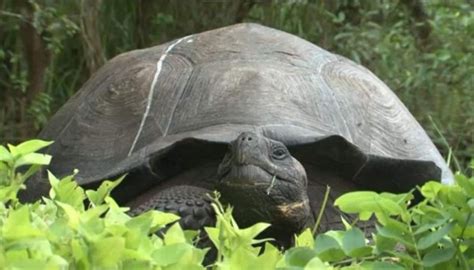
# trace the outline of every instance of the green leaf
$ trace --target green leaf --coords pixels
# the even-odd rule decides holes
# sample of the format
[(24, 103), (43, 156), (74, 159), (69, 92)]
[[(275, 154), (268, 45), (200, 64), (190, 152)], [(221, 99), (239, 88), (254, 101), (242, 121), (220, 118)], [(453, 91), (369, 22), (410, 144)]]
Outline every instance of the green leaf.
[[(277, 269), (276, 265), (279, 258), (281, 257), (276, 249), (272, 247), (267, 255), (267, 250), (265, 247), (265, 253), (259, 256), (247, 247), (241, 246), (234, 250), (229, 257), (224, 257), (224, 263), (217, 263), (217, 269), (230, 269), (228, 270), (237, 269), (246, 269), (251, 270), (255, 269), (270, 270)], [(270, 245), (266, 245), (266, 247), (271, 247)]]
[(285, 260), (288, 266), (305, 267), (307, 263), (315, 257), (317, 257), (317, 254), (315, 250), (305, 247), (297, 247), (289, 250), (285, 255)]
[[(10, 257), (9, 267), (7, 268), (12, 269), (31, 270), (42, 269), (40, 270), (47, 269), (48, 269), (47, 262), (45, 258), (43, 258), (31, 259), (26, 257), (24, 258), (17, 258), (13, 259)], [(8, 255), (6, 256), (11, 256), (11, 252), (10, 252), (6, 254)]]
[(266, 242), (264, 248), (264, 253), (260, 255), (257, 259), (256, 263), (259, 266), (255, 269), (266, 269), (271, 270), (275, 269), (278, 261), (283, 257), (280, 251), (274, 246), (268, 242)]
[(453, 226), (453, 223), (449, 223), (447, 224), (435, 231), (431, 232), (430, 232), (425, 236), (421, 237), (418, 241), (417, 246), (419, 250), (423, 250), (428, 248), (436, 244), (437, 243), (444, 237), (449, 233)]
[(41, 165), (39, 165), (35, 164), (35, 165), (30, 166), (26, 172), (22, 175), (21, 179), (21, 183), (23, 183), (33, 175), (39, 170), (41, 169)]
[(243, 239), (247, 239), (250, 241), (270, 226), (270, 225), (271, 224), (259, 222), (261, 223), (257, 223), (247, 228), (241, 229), (237, 231), (238, 235)]
[(212, 227), (205, 227), (204, 229), (209, 238), (214, 245), (215, 246), (220, 250), (223, 250), (221, 249), (225, 248), (220, 245), (220, 240), (219, 235), (220, 237), (220, 231), (218, 228)]
[(409, 234), (410, 232), (410, 225), (408, 225), (394, 218), (391, 218), (387, 219), (385, 227), (395, 230), (402, 234)]
[[(435, 218), (431, 220), (424, 219), (423, 221), (415, 231), (414, 234), (417, 235), (425, 232), (432, 229), (440, 226), (444, 224), (448, 223), (449, 217), (443, 217), (439, 218)], [(423, 211), (423, 214), (426, 218), (426, 215)]]
[(35, 139), (34, 139), (22, 143), (16, 146), (16, 154), (15, 156), (23, 155), (33, 153), (47, 146), (51, 145), (54, 141), (46, 141)]
[(469, 199), (468, 204), (469, 207), (471, 211), (474, 211), (474, 199)]
[(53, 255), (49, 257), (47, 263), (47, 269), (67, 269), (69, 268), (69, 264), (67, 260), (64, 258), (58, 255)]
[(341, 259), (345, 257), (344, 253), (339, 244), (335, 239), (331, 237), (324, 234), (320, 235), (318, 235), (315, 241), (315, 250), (321, 260), (326, 261), (336, 261)]
[(451, 248), (443, 249), (434, 249), (427, 253), (423, 258), (423, 265), (427, 267), (432, 267), (444, 262), (446, 262), (452, 259), (456, 251), (454, 247), (449, 247)]
[(31, 222), (29, 209), (28, 206), (23, 206), (15, 210), (11, 210), (3, 225), (1, 229), (1, 234), (5, 239), (10, 240), (17, 240), (27, 238), (33, 238), (39, 236), (44, 235), (44, 232), (35, 228)]
[(412, 193), (408, 193), (396, 194), (385, 192), (380, 193), (380, 195), (381, 197), (389, 199), (400, 205), (402, 207), (404, 207), (407, 203), (408, 202), (414, 198), (413, 194)]
[(253, 253), (247, 249), (243, 247), (239, 247), (232, 252), (230, 256), (226, 256), (223, 262), (217, 264), (217, 269), (225, 269), (232, 270), (234, 269), (251, 270), (256, 268), (257, 256)]
[(7, 144), (8, 148), (10, 153), (12, 154), (13, 158), (15, 158), (19, 155), (17, 150), (15, 146), (10, 144)]
[(450, 204), (457, 207), (465, 207), (469, 196), (464, 189), (458, 186), (454, 186), (448, 189), (447, 191), (445, 187), (442, 194), (446, 194), (449, 201), (447, 202)]
[(93, 243), (90, 252), (94, 265), (100, 268), (118, 268), (120, 262), (121, 262), (123, 254), (125, 250), (125, 242), (124, 238), (120, 237), (105, 237), (100, 239)]
[(346, 232), (345, 233), (343, 239), (343, 249), (346, 255), (353, 257), (357, 257), (364, 256), (371, 252), (371, 248), (367, 247), (366, 248), (365, 240), (365, 236), (363, 232), (359, 229), (357, 228), (352, 228)]
[(372, 217), (373, 213), (373, 211), (362, 211), (360, 212), (359, 213), (359, 219), (363, 221), (367, 221), (368, 220)]
[(13, 160), (13, 156), (10, 153), (4, 146), (0, 145), (0, 161), (3, 161), (8, 162), (12, 160)]
[[(0, 162), (0, 172), (2, 172), (2, 173), (7, 171), (8, 169), (9, 171), (9, 168), (6, 163), (2, 162)], [(1, 180), (0, 182), (1, 184)]]
[(114, 181), (111, 181), (107, 180), (103, 181), (97, 190), (98, 191), (92, 190), (88, 190), (85, 192), (87, 196), (87, 197), (92, 204), (93, 206), (97, 206), (103, 203), (106, 197), (109, 196), (111, 191), (122, 182), (126, 175), (124, 175)]
[(407, 251), (395, 252), (397, 251), (387, 251), (387, 254), (389, 254), (393, 257), (398, 258), (399, 261), (405, 261), (404, 263), (414, 264), (416, 265), (420, 265), (422, 262), (419, 261), (415, 254), (408, 253)]
[(397, 241), (413, 249), (414, 245), (414, 244), (408, 234), (404, 232), (399, 230), (397, 227), (387, 226), (381, 227), (377, 226), (377, 230), (378, 234), (386, 238), (392, 239)]
[(308, 228), (305, 230), (300, 234), (296, 237), (296, 242), (295, 240), (296, 245), (294, 246), (299, 247), (307, 247), (311, 248), (314, 247), (314, 237), (310, 228)]
[(180, 243), (186, 243), (187, 240), (181, 227), (179, 223), (175, 223), (167, 230), (164, 236), (164, 243), (167, 245), (175, 244)]
[(12, 200), (15, 200), (17, 196), (18, 191), (21, 189), (21, 184), (13, 183), (9, 184), (11, 185), (5, 186), (0, 186), (0, 202), (4, 202), (5, 203)]
[[(106, 214), (106, 222), (112, 224), (121, 224), (125, 226), (127, 226), (127, 222), (131, 220), (132, 218), (124, 212), (128, 211), (128, 208), (123, 208), (119, 207), (111, 197), (107, 197), (106, 200), (105, 200), (109, 209)], [(149, 229), (145, 229), (148, 230), (143, 233), (146, 234)]]
[(65, 203), (70, 205), (78, 210), (84, 210), (84, 201), (86, 197), (84, 191), (81, 187), (77, 185), (73, 178), (74, 175), (69, 176), (62, 178), (64, 179), (59, 180), (48, 170), (48, 178), (51, 185), (50, 196), (53, 199), (59, 202)]
[(72, 256), (77, 263), (86, 269), (90, 269), (89, 255), (88, 252), (89, 249), (83, 239), (72, 239), (70, 243), (70, 251), (72, 254)]
[(381, 215), (401, 215), (403, 211), (399, 204), (374, 192), (368, 191), (357, 191), (344, 194), (337, 199), (334, 204), (340, 208), (343, 212), (352, 214), (357, 213), (365, 213), (362, 220), (366, 220), (368, 217), (367, 213), (375, 213)]
[(438, 58), (439, 60), (444, 62), (445, 61), (449, 60), (451, 57), (451, 53), (448, 51), (444, 50), (442, 51), (438, 54)]
[(123, 262), (123, 267), (120, 269), (125, 269), (142, 270), (146, 270), (153, 269), (153, 268), (150, 261), (145, 260), (127, 260)]
[(109, 205), (100, 205), (100, 206), (92, 208), (87, 209), (86, 211), (81, 213), (81, 220), (86, 221), (88, 221), (94, 219), (98, 219), (109, 209), (108, 206)]
[(141, 215), (134, 217), (127, 221), (126, 221), (125, 225), (130, 229), (132, 229), (140, 231), (140, 233), (145, 234), (151, 233), (150, 232), (151, 225), (153, 221), (153, 217), (149, 214), (141, 214)]
[(377, 251), (379, 254), (385, 251), (392, 251), (395, 247), (397, 243), (397, 241), (392, 238), (384, 237), (383, 235), (377, 234), (375, 236), (376, 253)]
[(304, 268), (304, 270), (323, 270), (328, 269), (327, 265), (323, 262), (317, 257), (314, 257), (308, 262)]
[(368, 270), (377, 270), (381, 269), (386, 270), (404, 270), (405, 268), (401, 266), (394, 263), (384, 262), (365, 262), (360, 265), (361, 267), (361, 269)]
[(68, 224), (71, 228), (76, 229), (77, 229), (78, 226), (80, 221), (80, 212), (75, 209), (75, 208), (68, 204), (57, 201), (56, 202), (64, 211), (68, 219)]
[(474, 197), (474, 179), (472, 179), (472, 181), (464, 175), (462, 174), (456, 174), (455, 176), (455, 180), (458, 185), (467, 192), (467, 193), (471, 198)]
[(52, 157), (50, 155), (35, 153), (31, 153), (20, 156), (15, 162), (13, 167), (17, 168), (26, 165), (34, 165), (32, 164), (39, 165), (49, 165)]
[(53, 198), (57, 195), (56, 194), (54, 191), (54, 187), (58, 186), (59, 182), (59, 178), (58, 180), (49, 170), (48, 172), (48, 180), (52, 188), (49, 193), (49, 195), (52, 199)]
[(192, 246), (189, 245), (185, 243), (176, 243), (168, 245), (167, 245), (160, 248), (153, 252), (152, 256), (159, 266), (166, 266), (177, 263), (184, 257), (186, 253), (192, 252)]
[(153, 211), (149, 211), (141, 215), (149, 215), (152, 219), (151, 227), (150, 229), (150, 233), (153, 233), (162, 228), (179, 220), (181, 218), (177, 215), (172, 213), (168, 213), (154, 210)]
[(430, 181), (426, 183), (421, 187), (421, 192), (424, 197), (430, 199), (434, 199), (442, 188), (442, 184), (438, 182), (432, 181)]

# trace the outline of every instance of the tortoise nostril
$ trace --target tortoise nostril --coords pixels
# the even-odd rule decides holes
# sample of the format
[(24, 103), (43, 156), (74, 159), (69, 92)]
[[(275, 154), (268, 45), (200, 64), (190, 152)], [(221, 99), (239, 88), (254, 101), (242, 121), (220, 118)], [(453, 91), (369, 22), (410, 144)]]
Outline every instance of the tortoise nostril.
[(251, 144), (258, 143), (258, 135), (251, 132), (244, 132), (240, 134), (236, 140), (237, 141), (238, 141), (240, 145), (240, 143), (247, 144)]
[(252, 137), (248, 135), (249, 136), (245, 136), (240, 139), (243, 141), (251, 141), (254, 139)]

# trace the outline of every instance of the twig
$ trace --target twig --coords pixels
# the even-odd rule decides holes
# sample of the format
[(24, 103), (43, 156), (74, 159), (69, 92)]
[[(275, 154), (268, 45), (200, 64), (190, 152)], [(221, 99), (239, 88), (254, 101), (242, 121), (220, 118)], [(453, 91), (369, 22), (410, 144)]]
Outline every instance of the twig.
[(266, 191), (267, 195), (270, 195), (271, 189), (273, 188), (276, 177), (276, 175), (274, 175), (272, 179), (269, 187), (268, 187)]
[(26, 19), (20, 14), (10, 12), (6, 11), (0, 11), (0, 15), (4, 16), (13, 17), (18, 19), (26, 23), (33, 25), (30, 21)]
[(465, 269), (469, 269), (469, 265), (464, 255), (460, 250), (459, 245), (460, 247), (461, 241), (461, 240), (464, 236), (464, 234), (468, 224), (473, 212), (471, 210), (468, 215), (465, 223), (462, 229), (461, 233), (456, 242), (456, 252), (460, 258), (463, 264), (464, 268)]
[[(432, 124), (436, 132), (437, 132), (441, 139), (445, 147), (447, 147), (448, 150), (453, 159), (456, 169), (460, 172), (462, 172), (462, 169), (460, 165), (458, 160), (454, 154), (454, 153), (447, 140), (441, 131), (436, 124), (432, 117), (429, 115), (428, 117)], [(449, 166), (449, 163), (448, 164)]]
[(330, 188), (331, 189), (329, 185), (326, 186), (326, 191), (324, 197), (316, 222), (312, 232), (313, 234), (314, 235), (319, 227), (322, 217), (323, 214), (326, 207), (327, 202), (329, 197), (330, 192)]

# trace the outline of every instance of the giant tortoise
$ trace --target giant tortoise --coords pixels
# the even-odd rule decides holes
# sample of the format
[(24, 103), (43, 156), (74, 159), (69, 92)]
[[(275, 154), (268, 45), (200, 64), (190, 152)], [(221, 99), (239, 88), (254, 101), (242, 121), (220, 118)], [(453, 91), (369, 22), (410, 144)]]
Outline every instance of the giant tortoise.
[[(78, 169), (77, 180), (82, 186), (93, 187), (103, 180), (129, 173), (114, 195), (118, 201), (129, 204), (135, 212), (152, 208), (175, 212), (182, 216), (181, 223), (185, 228), (199, 228), (213, 221), (206, 193), (214, 188), (221, 192), (221, 200), (235, 206), (234, 213), (237, 222), (244, 226), (260, 221), (271, 222), (270, 235), (283, 239), (311, 225), (319, 209), (327, 185), (331, 186), (331, 199), (344, 192), (362, 189), (392, 192), (405, 192), (428, 180), (437, 179), (449, 184), (452, 177), (451, 172), (423, 129), (392, 91), (369, 70), (343, 57), (331, 53), (291, 34), (259, 25), (245, 23), (187, 36), (159, 46), (128, 52), (115, 57), (102, 67), (56, 114), (40, 134), (41, 138), (55, 141), (48, 152), (54, 156), (49, 170), (60, 177)], [(31, 183), (25, 198), (33, 199), (47, 192), (48, 186), (44, 179), (38, 178)], [(329, 226), (339, 219), (339, 212), (328, 203), (322, 225)]]

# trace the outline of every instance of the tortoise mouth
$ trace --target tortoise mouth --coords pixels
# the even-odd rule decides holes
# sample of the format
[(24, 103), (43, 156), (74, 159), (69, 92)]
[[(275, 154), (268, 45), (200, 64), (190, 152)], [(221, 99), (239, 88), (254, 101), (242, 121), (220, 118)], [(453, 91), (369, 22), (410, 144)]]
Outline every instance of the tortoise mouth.
[(310, 216), (309, 211), (309, 203), (306, 193), (306, 189), (302, 189), (298, 184), (290, 179), (283, 179), (279, 178), (278, 174), (273, 174), (261, 167), (249, 164), (243, 165), (233, 165), (229, 169), (222, 173), (221, 177), (217, 186), (217, 190), (221, 193), (222, 202), (230, 204), (234, 206), (234, 216), (241, 226), (249, 226), (258, 222), (268, 222), (279, 228), (292, 232), (299, 232), (306, 222), (306, 218)]
[(276, 180), (279, 179), (277, 174), (273, 174), (262, 168), (258, 166), (250, 164), (246, 164), (242, 165), (235, 165), (230, 167), (220, 175), (219, 184), (230, 187), (251, 188), (267, 186), (271, 184)]

